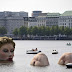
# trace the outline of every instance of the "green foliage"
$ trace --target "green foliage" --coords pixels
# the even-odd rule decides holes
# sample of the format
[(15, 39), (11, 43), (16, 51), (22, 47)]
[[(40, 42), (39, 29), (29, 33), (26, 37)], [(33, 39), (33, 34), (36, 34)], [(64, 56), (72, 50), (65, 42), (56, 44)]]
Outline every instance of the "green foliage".
[(65, 35), (71, 35), (71, 31), (69, 27), (65, 27), (64, 31)]
[(0, 35), (8, 34), (7, 33), (7, 29), (4, 27), (0, 27)]
[(27, 35), (27, 27), (23, 26), (19, 28), (19, 35)]
[[(53, 35), (51, 36), (56, 35), (60, 35), (58, 34), (64, 35), (68, 35), (66, 36), (71, 35), (72, 35), (72, 28), (70, 29), (69, 27), (65, 27), (65, 29), (63, 25), (62, 27), (54, 26), (50, 27), (46, 26), (47, 27), (43, 26), (37, 27), (38, 26), (32, 27), (30, 27), (28, 28), (24, 26), (23, 26), (18, 29), (16, 28), (13, 32), (14, 35), (18, 35), (21, 36), (26, 35), (24, 36), (31, 35), (37, 36), (35, 35), (42, 36), (48, 36)], [(0, 35), (1, 33), (1, 27), (0, 29)]]
[(47, 26), (45, 31), (45, 35), (49, 36), (50, 34), (50, 27)]
[(50, 30), (51, 33), (49, 34), (54, 35), (55, 33), (55, 26), (52, 26), (50, 29)]
[(62, 27), (59, 27), (60, 31), (60, 34), (63, 35), (64, 35), (64, 26), (60, 26)]
[(27, 29), (27, 33), (30, 35), (32, 35), (32, 31), (33, 27), (32, 26)]
[(35, 25), (32, 29), (32, 34), (34, 35), (38, 35), (38, 27), (36, 26)]
[(18, 28), (16, 28), (13, 30), (13, 33), (16, 37), (18, 34)]

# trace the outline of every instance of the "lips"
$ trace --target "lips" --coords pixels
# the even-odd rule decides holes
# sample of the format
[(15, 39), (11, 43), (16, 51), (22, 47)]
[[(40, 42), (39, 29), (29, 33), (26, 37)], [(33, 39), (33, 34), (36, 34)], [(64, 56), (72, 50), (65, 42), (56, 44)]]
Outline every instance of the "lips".
[(12, 58), (9, 58), (6, 60), (11, 61), (12, 61)]

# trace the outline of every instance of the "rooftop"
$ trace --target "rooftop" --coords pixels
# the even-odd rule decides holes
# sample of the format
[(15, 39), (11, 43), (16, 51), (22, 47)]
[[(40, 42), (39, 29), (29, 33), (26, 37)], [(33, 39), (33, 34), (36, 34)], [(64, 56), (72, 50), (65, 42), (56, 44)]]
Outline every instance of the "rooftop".
[(47, 13), (47, 17), (59, 17), (60, 15), (60, 13)]
[(64, 13), (59, 16), (72, 16), (72, 11), (65, 11)]

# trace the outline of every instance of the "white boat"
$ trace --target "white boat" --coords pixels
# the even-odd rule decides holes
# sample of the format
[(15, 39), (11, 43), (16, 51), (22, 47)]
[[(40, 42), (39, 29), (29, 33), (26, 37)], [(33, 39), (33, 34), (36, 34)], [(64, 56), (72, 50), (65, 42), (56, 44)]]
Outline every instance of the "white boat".
[(36, 54), (42, 51), (38, 51), (28, 50), (27, 49), (26, 54)]
[(66, 64), (67, 68), (72, 68), (72, 63), (68, 63)]
[(53, 50), (52, 54), (58, 54), (58, 51), (54, 50)]

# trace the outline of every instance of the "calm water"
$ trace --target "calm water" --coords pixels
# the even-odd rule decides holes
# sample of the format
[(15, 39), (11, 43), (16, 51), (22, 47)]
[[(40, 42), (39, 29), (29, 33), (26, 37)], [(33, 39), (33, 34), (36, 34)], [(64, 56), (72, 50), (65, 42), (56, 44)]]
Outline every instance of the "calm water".
[[(28, 40), (30, 41), (26, 40), (22, 40), (24, 41), (18, 40), (20, 41), (16, 40), (18, 41), (15, 40), (16, 45), (15, 54), (13, 61), (13, 63), (0, 63), (0, 72), (72, 72), (72, 69), (66, 69), (66, 66), (62, 66), (58, 64), (57, 63), (62, 54), (66, 52), (72, 52), (72, 46), (68, 46), (65, 44), (70, 42), (72, 45), (72, 41), (39, 41), (41, 40), (38, 41), (34, 40), (32, 41)], [(26, 50), (29, 50), (33, 48), (36, 48), (37, 46), (38, 50), (40, 50), (47, 55), (50, 65), (45, 67), (40, 67), (32, 66), (30, 65), (30, 61), (31, 61), (34, 55), (32, 54), (26, 54)], [(55, 55), (52, 55), (52, 53), (53, 49), (57, 50), (59, 53)]]

